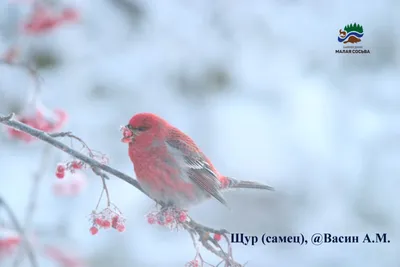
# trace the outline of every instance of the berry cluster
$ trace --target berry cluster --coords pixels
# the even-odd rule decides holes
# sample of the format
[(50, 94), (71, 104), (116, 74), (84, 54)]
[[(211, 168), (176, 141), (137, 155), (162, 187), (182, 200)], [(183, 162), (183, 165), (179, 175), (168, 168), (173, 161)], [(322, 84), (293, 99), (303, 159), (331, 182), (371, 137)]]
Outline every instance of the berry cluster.
[(66, 171), (70, 171), (68, 172), (73, 173), (77, 170), (81, 169), (86, 165), (82, 162), (77, 160), (73, 160), (73, 161), (62, 164), (61, 163), (57, 165), (56, 172), (56, 177), (60, 179), (64, 178), (65, 174)]
[(11, 237), (4, 239), (0, 239), (0, 258), (5, 255), (13, 253), (18, 246), (20, 242), (20, 238), (18, 237)]
[[(60, 129), (65, 123), (67, 119), (67, 115), (64, 111), (60, 110), (54, 110), (54, 114), (57, 118), (54, 122), (42, 114), (38, 109), (33, 116), (17, 116), (17, 119), (21, 122), (26, 124), (36, 129), (47, 132), (54, 132)], [(12, 128), (8, 128), (8, 132), (10, 137), (28, 142), (35, 140), (35, 138), (28, 134), (14, 129)]]
[(125, 142), (129, 142), (130, 139), (133, 135), (132, 131), (126, 127), (121, 125), (120, 130), (122, 133), (123, 137), (122, 141)]
[(185, 267), (199, 267), (201, 266), (199, 260), (195, 259), (185, 264)]
[(29, 20), (24, 23), (23, 28), (25, 33), (30, 34), (38, 34), (46, 32), (55, 28), (67, 22), (76, 22), (79, 18), (79, 13), (76, 9), (70, 8), (63, 8), (60, 12), (56, 12), (56, 11), (50, 8), (43, 5), (38, 5), (34, 7), (33, 12)]
[(77, 195), (85, 189), (87, 185), (87, 178), (84, 173), (80, 172), (75, 172), (77, 173), (67, 173), (68, 176), (67, 179), (62, 179), (54, 181), (53, 187), (52, 188), (55, 195), (60, 196), (75, 196)]
[(21, 241), (21, 240), (18, 234), (13, 231), (12, 231), (5, 229), (0, 229), (0, 259), (4, 256), (12, 254), (19, 245)]
[(90, 219), (93, 224), (91, 228), (90, 227), (90, 231), (92, 235), (96, 235), (98, 232), (100, 228), (106, 229), (113, 228), (117, 230), (119, 232), (124, 232), (125, 230), (125, 219), (121, 214), (119, 211), (110, 209), (111, 208), (107, 208), (105, 209), (99, 213), (93, 212)]
[(124, 137), (131, 137), (133, 135), (131, 130), (130, 130), (126, 127), (124, 126), (122, 126), (121, 125), (120, 130), (123, 134)]
[(182, 223), (186, 222), (188, 217), (186, 211), (178, 210), (172, 207), (165, 209), (160, 210), (162, 211), (157, 211), (151, 212), (146, 215), (148, 224), (154, 224), (156, 223), (160, 225), (165, 226), (171, 229), (178, 228), (178, 226)]

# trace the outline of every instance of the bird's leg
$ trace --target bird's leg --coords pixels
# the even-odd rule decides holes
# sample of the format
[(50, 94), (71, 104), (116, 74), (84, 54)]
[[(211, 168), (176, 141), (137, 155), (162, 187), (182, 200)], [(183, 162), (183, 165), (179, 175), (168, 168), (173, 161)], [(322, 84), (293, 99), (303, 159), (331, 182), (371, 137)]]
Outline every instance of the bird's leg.
[(163, 205), (162, 204), (159, 214), (164, 217), (171, 216), (176, 217), (176, 214), (178, 214), (177, 209), (172, 203), (168, 203)]
[(160, 202), (162, 203), (160, 203), (161, 207), (160, 212), (163, 213), (164, 213), (169, 210), (173, 208), (175, 206), (171, 203)]
[(146, 215), (148, 222), (151, 224), (157, 223), (160, 225), (166, 226), (167, 228), (179, 230), (182, 226), (182, 222), (183, 224), (188, 218), (187, 211), (179, 208), (174, 205), (175, 204), (169, 203), (165, 204), (165, 203), (157, 201), (157, 205), (156, 206), (157, 210), (151, 212)]

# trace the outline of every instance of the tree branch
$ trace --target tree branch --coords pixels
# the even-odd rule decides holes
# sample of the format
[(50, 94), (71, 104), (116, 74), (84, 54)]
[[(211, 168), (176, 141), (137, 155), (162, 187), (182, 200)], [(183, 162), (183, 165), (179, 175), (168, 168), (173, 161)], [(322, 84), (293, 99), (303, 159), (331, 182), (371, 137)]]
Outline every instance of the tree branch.
[[(13, 114), (6, 116), (0, 114), (0, 123), (4, 124), (17, 130), (24, 132), (41, 140), (88, 164), (96, 175), (100, 176), (103, 182), (103, 188), (106, 189), (104, 180), (109, 178), (104, 172), (106, 172), (115, 176), (135, 187), (150, 198), (165, 208), (166, 205), (150, 197), (141, 187), (137, 180), (113, 168), (75, 150), (56, 139), (58, 137), (70, 137), (79, 141), (87, 148), (86, 144), (79, 138), (75, 136), (70, 132), (56, 133), (49, 134), (31, 127), (14, 119)], [(204, 248), (208, 250), (224, 261), (226, 267), (241, 267), (242, 265), (233, 260), (232, 251), (229, 239), (226, 235), (230, 233), (224, 229), (218, 230), (199, 224), (188, 216), (188, 220), (182, 223), (183, 228), (188, 231), (192, 238), (194, 233), (197, 235)], [(228, 252), (224, 251), (218, 242), (211, 237), (210, 233), (223, 235), (228, 244)]]
[(33, 249), (30, 243), (26, 237), (23, 229), (17, 218), (12, 210), (0, 195), (0, 207), (3, 207), (7, 213), (12, 223), (19, 235), (22, 241), (23, 246), (24, 245), (31, 263), (32, 267), (38, 267), (38, 265), (36, 257), (33, 251)]

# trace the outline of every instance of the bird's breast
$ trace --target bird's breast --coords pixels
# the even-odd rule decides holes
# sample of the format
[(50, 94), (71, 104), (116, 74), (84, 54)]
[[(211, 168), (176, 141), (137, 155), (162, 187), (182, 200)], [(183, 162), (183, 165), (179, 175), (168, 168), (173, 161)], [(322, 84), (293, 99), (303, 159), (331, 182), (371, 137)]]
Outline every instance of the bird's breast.
[[(157, 198), (161, 198), (163, 200), (167, 200), (167, 198), (174, 198), (178, 196), (182, 197), (187, 201), (195, 197), (194, 191), (195, 189), (193, 183), (185, 176), (186, 174), (174, 157), (162, 149), (154, 149), (143, 150), (132, 148), (129, 152), (133, 163), (136, 176), (144, 189), (146, 191), (151, 195)], [(176, 202), (172, 199), (169, 199), (169, 201)]]

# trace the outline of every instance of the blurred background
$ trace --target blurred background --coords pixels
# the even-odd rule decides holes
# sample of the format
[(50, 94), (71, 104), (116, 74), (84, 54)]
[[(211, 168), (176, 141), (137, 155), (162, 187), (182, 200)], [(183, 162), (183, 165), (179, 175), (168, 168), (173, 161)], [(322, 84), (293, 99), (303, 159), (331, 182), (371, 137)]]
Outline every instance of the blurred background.
[[(40, 102), (49, 110), (62, 109), (68, 114), (68, 122), (62, 129), (81, 137), (92, 148), (108, 155), (112, 167), (133, 176), (133, 168), (128, 158), (126, 144), (120, 143), (119, 125), (125, 125), (132, 115), (139, 112), (155, 112), (191, 136), (222, 173), (233, 177), (264, 182), (276, 188), (276, 192), (231, 191), (225, 195), (232, 207), (232, 212), (211, 200), (193, 209), (190, 214), (201, 223), (251, 235), (291, 235), (301, 233), (308, 237), (317, 232), (329, 232), (336, 235), (357, 235), (387, 233), (391, 244), (327, 244), (319, 246), (291, 244), (247, 245), (233, 244), (235, 259), (252, 267), (275, 266), (400, 266), (399, 202), (400, 172), (400, 28), (400, 2), (391, 0), (367, 3), (359, 0), (351, 2), (341, 0), (330, 3), (321, 1), (231, 1), (191, 0), (150, 1), (138, 0), (65, 1), (42, 2), (46, 12), (35, 7), (33, 1), (3, 0), (0, 4), (0, 52), (6, 64), (0, 65), (0, 113), (28, 114), (33, 106), (26, 101), (35, 89), (34, 81), (26, 70), (13, 66), (13, 62), (26, 62), (37, 69), (41, 78)], [(68, 156), (38, 141), (28, 143), (14, 138), (2, 127), (0, 138), (0, 196), (6, 200), (34, 237), (40, 266), (77, 266), (50, 259), (42, 249), (46, 245), (56, 247), (85, 266), (182, 267), (196, 255), (190, 237), (185, 231), (173, 232), (159, 226), (149, 225), (144, 216), (155, 204), (133, 187), (114, 177), (108, 183), (112, 201), (122, 211), (127, 220), (125, 233), (107, 230), (91, 236), (88, 216), (95, 207), (102, 188), (101, 180), (88, 170), (60, 181), (55, 176), (56, 163), (71, 160)], [(360, 44), (371, 54), (335, 54), (343, 46), (337, 39), (340, 29), (353, 22), (363, 25), (364, 35)], [(86, 182), (78, 193), (60, 193), (58, 185), (76, 179)], [(37, 202), (31, 220), (26, 219), (33, 185), (37, 186)], [(5, 229), (11, 225), (4, 211), (0, 211), (0, 224)], [(205, 250), (202, 257), (216, 265), (219, 260)], [(0, 266), (13, 266), (14, 258), (2, 258)], [(26, 258), (19, 266), (30, 266)]]

